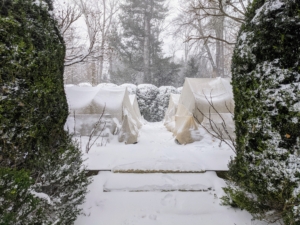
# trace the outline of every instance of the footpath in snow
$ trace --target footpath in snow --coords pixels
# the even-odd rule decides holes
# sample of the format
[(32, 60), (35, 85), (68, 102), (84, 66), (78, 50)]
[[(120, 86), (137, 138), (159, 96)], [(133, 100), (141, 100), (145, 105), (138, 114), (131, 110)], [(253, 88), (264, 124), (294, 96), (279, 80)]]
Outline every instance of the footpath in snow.
[[(167, 131), (167, 130), (161, 121), (156, 123), (148, 123), (144, 124), (139, 133), (139, 140), (137, 144), (126, 145), (123, 143), (119, 143), (116, 137), (109, 143), (104, 146), (100, 147), (101, 143), (101, 138), (97, 141), (88, 154), (85, 154), (87, 168), (90, 170), (108, 170), (113, 171), (128, 170), (151, 171), (155, 170), (174, 171), (188, 172), (213, 171), (224, 171), (228, 170), (228, 162), (230, 161), (230, 157), (234, 157), (234, 153), (224, 142), (220, 147), (220, 141), (213, 138), (202, 129), (203, 138), (201, 141), (186, 145), (180, 145), (176, 144), (171, 132)], [(82, 137), (81, 141), (84, 150), (89, 137)]]
[[(140, 130), (139, 142), (134, 145), (127, 145), (120, 143), (115, 139), (100, 148), (101, 139), (96, 143), (88, 154), (84, 154), (86, 164), (88, 169), (101, 171), (93, 177), (93, 181), (89, 188), (85, 203), (82, 205), (84, 214), (77, 218), (75, 225), (186, 225), (267, 225), (263, 222), (251, 220), (251, 215), (245, 211), (220, 205), (220, 197), (224, 195), (222, 188), (226, 185), (224, 180), (218, 177), (214, 171), (228, 170), (227, 164), (234, 154), (230, 148), (224, 144), (219, 146), (220, 142), (214, 139), (203, 131), (203, 137), (201, 141), (186, 145), (180, 145), (176, 144), (172, 135), (161, 123), (147, 123)], [(83, 151), (88, 138), (83, 136), (81, 140)]]

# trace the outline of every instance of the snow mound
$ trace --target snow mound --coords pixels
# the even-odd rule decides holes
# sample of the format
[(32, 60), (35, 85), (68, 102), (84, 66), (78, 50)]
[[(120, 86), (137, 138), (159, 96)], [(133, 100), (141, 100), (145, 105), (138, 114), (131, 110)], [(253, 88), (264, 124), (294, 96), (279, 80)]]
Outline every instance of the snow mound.
[(101, 83), (96, 86), (98, 87), (118, 87), (118, 85), (111, 83)]
[(178, 93), (181, 94), (183, 87), (178, 87), (180, 88), (177, 88)]
[(85, 82), (83, 83), (79, 83), (78, 86), (81, 87), (92, 87), (92, 84), (88, 83), (89, 82)]
[(122, 87), (126, 87), (130, 95), (136, 94), (137, 90), (137, 86), (133, 84), (127, 83), (120, 85)]

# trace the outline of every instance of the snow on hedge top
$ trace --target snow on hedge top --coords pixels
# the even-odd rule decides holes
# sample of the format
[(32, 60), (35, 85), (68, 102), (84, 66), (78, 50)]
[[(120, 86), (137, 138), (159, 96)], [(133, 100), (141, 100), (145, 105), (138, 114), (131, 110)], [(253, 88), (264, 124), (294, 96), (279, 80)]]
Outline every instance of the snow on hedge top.
[(36, 0), (31, 3), (34, 5), (40, 6), (44, 8), (48, 8), (48, 5), (45, 1), (41, 0)]
[(118, 87), (118, 85), (111, 83), (101, 83), (96, 86), (98, 87)]
[(90, 83), (86, 82), (82, 83), (79, 83), (78, 86), (81, 87), (92, 87), (92, 85)]
[(180, 88), (177, 88), (178, 93), (181, 94), (183, 87), (178, 87)]
[(66, 84), (63, 86), (68, 87), (76, 86), (73, 84)]
[(180, 92), (177, 90), (178, 89), (172, 86), (163, 86), (159, 87), (159, 89), (160, 94), (161, 94), (165, 93), (163, 94), (172, 93), (177, 94)]
[(281, 7), (286, 4), (282, 1), (284, 0), (276, 0), (272, 1), (267, 1), (263, 4), (264, 5), (255, 11), (256, 15), (254, 17), (251, 22), (257, 24), (259, 24), (259, 18), (263, 12), (264, 15), (268, 14), (270, 11), (274, 11), (281, 8)]
[(142, 84), (138, 85), (138, 96), (144, 99), (155, 99), (158, 93), (159, 93), (159, 89), (154, 85), (150, 84)]
[(130, 95), (135, 94), (136, 94), (137, 88), (137, 86), (133, 84), (127, 83), (120, 85), (122, 87), (127, 87), (127, 89)]

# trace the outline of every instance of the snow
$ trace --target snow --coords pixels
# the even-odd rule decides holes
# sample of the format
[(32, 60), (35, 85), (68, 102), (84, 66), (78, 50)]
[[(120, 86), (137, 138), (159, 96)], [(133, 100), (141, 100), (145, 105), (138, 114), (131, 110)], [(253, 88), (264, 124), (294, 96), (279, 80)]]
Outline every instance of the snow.
[(38, 192), (33, 191), (35, 190), (31, 190), (30, 193), (36, 197), (47, 201), (48, 203), (48, 204), (52, 205), (53, 204), (51, 200), (50, 196), (44, 193)]
[(92, 87), (92, 84), (91, 84), (87, 82), (82, 82), (84, 83), (79, 83), (78, 86), (81, 87)]
[(75, 222), (75, 225), (97, 225), (101, 224), (126, 225), (166, 225), (170, 224), (175, 225), (180, 225), (184, 224), (193, 225), (203, 224), (208, 225), (229, 225), (233, 224), (254, 225), (265, 225), (267, 224), (259, 221), (252, 221), (250, 213), (243, 211), (220, 205), (221, 202), (219, 198), (224, 194), (222, 189), (225, 185), (224, 181), (216, 176), (215, 172), (207, 172), (203, 174), (163, 174), (159, 173), (151, 174), (116, 174), (109, 172), (100, 172), (94, 179), (93, 183), (89, 187), (89, 192), (86, 197), (86, 201), (83, 205), (84, 210), (84, 214), (79, 216)]
[(178, 88), (177, 89), (178, 93), (182, 93), (181, 92), (183, 88), (184, 87), (180, 87)]
[[(219, 147), (220, 141), (217, 140), (211, 137), (204, 129), (200, 128), (200, 135), (204, 138), (200, 141), (187, 145), (177, 145), (171, 132), (167, 131), (162, 122), (157, 122), (155, 123), (148, 123), (144, 124), (140, 131), (138, 143), (134, 145), (130, 145), (120, 144), (116, 137), (110, 141), (110, 143), (105, 146), (97, 147), (97, 142), (91, 149), (89, 153), (84, 155), (86, 159), (85, 164), (89, 170), (112, 170), (118, 171), (122, 170), (145, 171), (188, 171), (221, 170), (228, 170), (227, 164), (234, 155), (233, 151), (226, 145), (224, 143)], [(88, 140), (88, 137), (82, 137), (77, 141), (82, 143), (82, 148), (85, 149), (85, 146)], [(100, 145), (100, 139), (98, 145)]]
[[(104, 185), (104, 191), (128, 191), (132, 192), (137, 191), (168, 191), (172, 190), (191, 191), (207, 191), (212, 189), (213, 183), (219, 180), (214, 172), (209, 172), (201, 174), (192, 173), (170, 174), (155, 173), (147, 174), (132, 174), (112, 173), (108, 172), (109, 174), (109, 178)], [(151, 184), (149, 186), (149, 180), (151, 180)], [(123, 179), (126, 178), (126, 180)]]
[(111, 83), (101, 83), (96, 86), (98, 87), (117, 87), (118, 85)]
[(40, 6), (47, 9), (48, 9), (48, 4), (43, 0), (36, 0), (31, 3), (34, 5)]
[[(169, 224), (176, 225), (187, 224), (191, 225), (206, 224), (219, 225), (228, 224), (248, 224), (267, 225), (260, 221), (252, 221), (252, 216), (247, 212), (221, 205), (221, 197), (225, 195), (222, 188), (226, 186), (225, 181), (218, 177), (215, 171), (228, 171), (228, 163), (235, 155), (229, 146), (214, 138), (200, 127), (197, 134), (202, 140), (186, 145), (178, 145), (172, 133), (168, 131), (162, 122), (149, 123), (143, 120), (143, 125), (140, 130), (137, 144), (126, 144), (118, 142), (118, 135), (113, 135), (103, 144), (104, 137), (100, 137), (87, 153), (85, 152), (89, 137), (85, 136), (74, 137), (81, 147), (85, 166), (87, 170), (99, 171), (98, 175), (93, 177), (93, 182), (88, 186), (89, 191), (82, 206), (83, 212), (75, 221), (75, 225), (96, 225), (100, 224), (127, 225)], [(80, 103), (78, 96), (72, 96), (73, 102), (72, 107), (86, 105), (86, 98)], [(138, 88), (144, 90), (145, 97), (149, 97), (147, 92), (154, 87), (150, 85), (143, 85)], [(74, 87), (65, 88), (71, 94), (70, 90), (87, 88), (98, 90), (102, 87)], [(120, 88), (109, 86), (104, 87), (116, 91)], [(47, 199), (42, 193), (38, 193), (41, 198)], [(87, 94), (93, 96), (94, 90)], [(160, 89), (168, 90), (164, 86)]]
[(118, 142), (116, 137), (101, 148), (99, 142), (93, 146), (88, 154), (84, 153), (88, 137), (77, 138), (81, 145), (85, 160), (85, 164), (89, 170), (103, 170), (93, 177), (93, 182), (89, 185), (85, 203), (82, 204), (83, 212), (75, 221), (75, 225), (97, 225), (101, 224), (126, 225), (165, 225), (169, 224), (176, 225), (186, 224), (191, 225), (201, 224), (210, 225), (229, 225), (234, 224), (255, 225), (267, 225), (260, 221), (252, 221), (252, 216), (247, 212), (221, 205), (220, 197), (225, 196), (222, 187), (226, 186), (225, 181), (216, 176), (216, 170), (228, 170), (227, 164), (234, 155), (233, 151), (223, 143), (220, 147), (219, 142), (200, 128), (200, 134), (204, 138), (200, 141), (185, 145), (177, 145), (171, 132), (167, 131), (162, 122), (150, 123), (144, 122), (136, 145), (127, 145)]
[(137, 88), (137, 86), (133, 84), (127, 83), (120, 85), (122, 87), (126, 87), (130, 95), (136, 94)]
[(262, 13), (263, 11), (264, 15), (267, 15), (270, 11), (274, 11), (280, 9), (285, 3), (280, 0), (277, 0), (273, 1), (266, 1), (260, 8), (255, 11), (256, 15), (254, 17), (251, 22), (254, 23), (259, 24), (259, 17)]

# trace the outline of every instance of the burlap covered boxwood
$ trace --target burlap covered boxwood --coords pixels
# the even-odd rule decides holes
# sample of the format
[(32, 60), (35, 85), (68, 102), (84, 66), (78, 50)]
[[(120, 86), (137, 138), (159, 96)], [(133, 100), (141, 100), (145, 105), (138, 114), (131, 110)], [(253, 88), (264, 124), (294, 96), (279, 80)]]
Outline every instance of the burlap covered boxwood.
[(235, 104), (235, 113), (234, 117), (236, 128), (237, 156), (230, 164), (229, 176), (231, 181), (225, 190), (228, 195), (224, 198), (225, 202), (246, 209), (257, 218), (262, 218), (272, 221), (283, 219), (285, 224), (300, 224), (300, 159), (299, 155), (300, 145), (300, 33), (300, 0), (254, 0), (246, 16), (246, 21), (240, 30), (232, 61), (232, 80)]
[[(5, 213), (0, 217), (0, 224), (60, 224), (72, 224), (79, 212), (78, 205), (82, 203), (88, 181), (84, 174), (82, 166), (81, 153), (70, 137), (63, 129), (68, 113), (68, 108), (63, 85), (63, 78), (65, 47), (63, 40), (49, 11), (52, 6), (51, 1), (31, 0), (1, 0), (0, 5), (0, 119), (0, 189), (5, 190), (9, 189), (13, 190), (13, 184), (24, 183), (23, 187), (13, 191), (16, 196), (20, 196), (19, 201), (25, 203), (17, 206), (17, 201), (9, 202), (14, 195), (0, 195), (0, 211)], [(2, 219), (10, 217), (10, 222)], [(28, 196), (28, 202), (22, 198)], [(28, 211), (28, 205), (33, 208)], [(12, 182), (3, 182), (10, 179)], [(26, 216), (26, 222), (22, 221)]]

